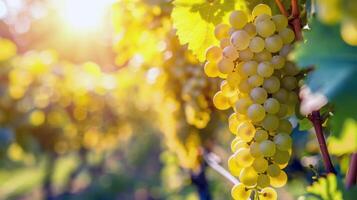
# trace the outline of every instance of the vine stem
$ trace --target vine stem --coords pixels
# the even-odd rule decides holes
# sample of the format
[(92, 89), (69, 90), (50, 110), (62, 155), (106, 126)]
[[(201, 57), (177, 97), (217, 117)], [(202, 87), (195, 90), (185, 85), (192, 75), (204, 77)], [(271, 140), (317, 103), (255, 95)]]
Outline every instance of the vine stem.
[(291, 16), (292, 16), (291, 23), (293, 27), (295, 35), (297, 41), (299, 41), (303, 39), (302, 37), (301, 24), (300, 13), (299, 9), (298, 2), (297, 0), (291, 0), (292, 11)]
[(336, 174), (336, 172), (331, 161), (331, 160), (326, 143), (326, 141), (323, 132), (321, 116), (319, 111), (313, 111), (309, 116), (309, 118), (313, 125), (315, 130), (316, 135), (319, 145), (323, 161), (327, 173), (331, 173)]
[(276, 3), (281, 13), (287, 17), (289, 16), (289, 15), (281, 1), (282, 0), (275, 0)]
[(357, 153), (353, 153), (351, 157), (350, 163), (348, 171), (346, 175), (346, 188), (350, 188), (357, 183)]

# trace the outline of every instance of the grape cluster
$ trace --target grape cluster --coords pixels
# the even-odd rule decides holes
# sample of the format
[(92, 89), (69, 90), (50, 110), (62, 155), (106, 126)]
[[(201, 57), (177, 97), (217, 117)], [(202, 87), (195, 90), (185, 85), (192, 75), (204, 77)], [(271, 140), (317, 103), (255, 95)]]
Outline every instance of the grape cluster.
[(220, 46), (213, 46), (206, 50), (206, 62), (204, 68), (206, 75), (210, 77), (219, 77), (223, 78), (220, 89), (213, 98), (214, 106), (221, 110), (233, 108), (235, 112), (229, 116), (229, 130), (236, 136), (231, 145), (231, 149), (234, 154), (229, 158), (228, 165), (232, 175), (239, 177), (241, 183), (234, 186), (232, 190), (233, 199), (247, 199), (254, 190), (261, 200), (271, 200), (277, 198), (277, 194), (271, 186), (278, 188), (286, 184), (287, 180), (287, 175), (282, 169), (287, 166), (291, 154), (292, 140), (290, 136), (293, 127), (287, 118), (295, 112), (295, 106), (298, 102), (298, 97), (295, 89), (299, 86), (296, 76), (300, 72), (293, 63), (286, 60), (287, 55), (291, 49), (291, 44), (295, 38), (294, 32), (288, 26), (288, 19), (282, 15), (272, 15), (270, 7), (264, 4), (259, 4), (253, 10), (251, 16), (242, 11), (236, 11), (232, 12), (229, 19), (230, 25), (224, 24), (217, 25), (215, 29), (215, 36), (220, 42)]

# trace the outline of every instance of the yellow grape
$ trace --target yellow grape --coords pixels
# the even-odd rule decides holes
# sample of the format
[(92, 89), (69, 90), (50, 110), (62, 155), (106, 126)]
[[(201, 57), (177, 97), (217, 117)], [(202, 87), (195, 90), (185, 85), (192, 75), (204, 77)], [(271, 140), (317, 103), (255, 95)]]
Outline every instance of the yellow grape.
[(275, 25), (273, 21), (269, 19), (265, 19), (267, 20), (264, 20), (257, 22), (256, 27), (257, 33), (261, 36), (265, 38), (270, 36), (274, 33), (276, 29)]
[(280, 81), (276, 76), (272, 76), (264, 80), (263, 84), (263, 88), (269, 93), (274, 93), (279, 91), (280, 87)]
[(262, 14), (258, 16), (254, 19), (254, 23), (255, 25), (259, 22), (266, 20), (270, 20), (271, 18), (271, 16), (266, 14)]
[(232, 113), (229, 118), (228, 120), (229, 124), (229, 129), (232, 133), (236, 135), (237, 133), (237, 129), (240, 122), (238, 120), (236, 116), (236, 113)]
[(229, 36), (228, 32), (230, 27), (228, 26), (230, 25), (224, 24), (218, 24), (215, 28), (214, 32), (215, 36), (218, 40), (222, 40), (224, 38), (230, 37)]
[(234, 176), (238, 177), (240, 174), (242, 169), (241, 166), (239, 166), (235, 159), (234, 154), (233, 155), (232, 154), (228, 160), (228, 168), (231, 174)]
[(270, 52), (265, 49), (263, 51), (256, 53), (254, 58), (258, 61), (260, 62), (265, 61), (270, 61), (272, 58), (272, 54)]
[(223, 49), (226, 47), (230, 45), (230, 38), (224, 38), (220, 40), (220, 48)]
[(240, 74), (236, 71), (234, 71), (229, 73), (228, 72), (227, 78), (228, 79), (226, 79), (228, 83), (231, 88), (237, 88), (241, 80)]
[(271, 114), (267, 114), (263, 120), (262, 123), (263, 128), (268, 131), (274, 131), (278, 128), (279, 124), (279, 118), (276, 116)]
[(255, 134), (254, 138), (256, 142), (261, 142), (268, 139), (268, 135), (267, 131), (260, 129), (261, 130), (257, 130)]
[(243, 168), (240, 174), (239, 179), (244, 185), (249, 186), (253, 186), (257, 184), (258, 175), (257, 173), (252, 166), (247, 167)]
[(264, 174), (261, 174), (258, 176), (257, 185), (259, 188), (264, 188), (269, 186), (270, 184), (270, 179), (268, 175)]
[(239, 53), (239, 56), (240, 60), (244, 61), (248, 61), (252, 59), (254, 57), (254, 53), (248, 48), (247, 48), (243, 50), (242, 49)]
[(285, 28), (279, 31), (279, 35), (281, 38), (284, 44), (289, 44), (293, 42), (295, 38), (295, 35), (293, 31), (289, 28)]
[(285, 63), (285, 59), (284, 57), (279, 55), (276, 55), (272, 57), (271, 62), (273, 65), (274, 69), (279, 69), (283, 68)]
[(241, 73), (247, 76), (249, 76), (253, 75), (257, 73), (257, 69), (258, 63), (255, 61), (246, 61), (248, 62), (244, 62), (244, 64), (243, 64)]
[(237, 135), (244, 141), (248, 142), (252, 140), (254, 136), (255, 130), (255, 128), (250, 122), (246, 121), (244, 122), (242, 122), (238, 127), (238, 131)]
[(257, 32), (256, 34), (256, 29), (255, 25), (251, 23), (247, 23), (244, 27), (243, 29), (246, 31), (251, 38), (255, 36), (256, 36)]
[(279, 14), (278, 15), (272, 16), (272, 20), (274, 21), (276, 28), (277, 31), (279, 31), (287, 27), (288, 25), (288, 20), (286, 16)]
[(262, 155), (261, 151), (260, 153), (259, 143), (255, 142), (254, 142), (251, 144), (250, 145), (249, 149), (252, 156), (256, 158), (261, 157)]
[(242, 11), (238, 10), (239, 11), (233, 11), (230, 16), (229, 21), (232, 26), (233, 27), (237, 29), (241, 29), (247, 24), (248, 20), (248, 18), (246, 14)]
[(234, 155), (235, 155), (235, 159), (238, 165), (243, 167), (247, 167), (253, 164), (254, 158), (251, 154), (249, 149), (247, 148), (241, 148), (239, 149), (238, 149)]
[(239, 99), (236, 103), (235, 108), (237, 113), (238, 112), (239, 114), (246, 115), (247, 113), (248, 107), (253, 103), (250, 98), (243, 98)]
[(252, 88), (251, 87), (247, 79), (243, 80), (242, 80), (238, 86), (239, 91), (243, 93), (249, 93)]
[(239, 141), (234, 144), (233, 148), (234, 152), (236, 152), (240, 149), (245, 148), (249, 148), (249, 145), (244, 141), (240, 139), (239, 140)]
[(253, 38), (252, 38), (251, 42), (250, 40), (249, 48), (252, 52), (256, 52), (254, 53), (260, 52), (264, 49), (265, 45), (265, 41), (260, 37), (255, 37)]
[(231, 87), (226, 80), (225, 80), (221, 82), (221, 84), (220, 88), (224, 95), (228, 97), (231, 96), (235, 95), (237, 91), (236, 90), (236, 89)]
[(271, 177), (275, 177), (279, 176), (282, 171), (278, 165), (273, 163), (274, 164), (270, 164), (267, 169), (267, 174)]
[(274, 143), (275, 143), (277, 148), (282, 151), (289, 151), (287, 150), (291, 149), (292, 145), (292, 140), (290, 136), (286, 133), (280, 133), (274, 136)]
[(246, 31), (242, 30), (238, 30), (233, 33), (231, 37), (231, 44), (233, 44), (237, 49), (238, 50), (242, 50), (246, 49), (249, 45), (250, 41), (250, 37)]
[(232, 188), (231, 193), (233, 199), (236, 200), (246, 200), (250, 197), (251, 193), (251, 190), (249, 190), (243, 185), (245, 184), (239, 183), (237, 184)]
[(250, 117), (248, 118), (254, 122), (258, 122), (264, 119), (265, 115), (265, 110), (263, 106), (259, 104), (253, 104), (248, 108), (247, 112), (247, 116)]
[(270, 183), (273, 187), (277, 188), (284, 187), (282, 186), (286, 185), (287, 181), (287, 176), (285, 172), (281, 170), (280, 169), (280, 174), (278, 176), (270, 177)]
[(343, 39), (346, 43), (350, 45), (355, 46), (357, 45), (357, 22), (356, 22), (353, 20), (347, 19), (342, 21), (341, 30), (341, 35)]
[(289, 159), (290, 159), (290, 155), (288, 151), (281, 151), (277, 149), (275, 155), (273, 156), (274, 162), (280, 165), (288, 163)]
[(260, 193), (259, 198), (259, 200), (277, 200), (277, 195), (276, 191), (273, 188), (269, 187), (265, 187), (267, 188), (263, 188)]
[(278, 131), (281, 132), (289, 134), (291, 133), (293, 128), (292, 125), (288, 119), (283, 119), (279, 121), (279, 124)]
[(270, 62), (266, 61), (259, 63), (257, 70), (258, 75), (259, 75), (266, 78), (271, 76), (273, 74), (274, 70), (273, 66)]
[(230, 106), (228, 98), (224, 96), (222, 91), (220, 91), (216, 93), (213, 98), (213, 102), (215, 107), (220, 110), (225, 110), (229, 108)]
[(261, 173), (265, 172), (267, 170), (268, 166), (268, 161), (263, 157), (259, 157), (254, 160), (252, 165), (256, 172)]
[(262, 14), (266, 14), (270, 16), (272, 15), (272, 13), (271, 9), (268, 5), (264, 4), (260, 4), (256, 5), (253, 9), (252, 14), (253, 17), (257, 17), (257, 16)]
[(228, 59), (233, 61), (237, 59), (239, 56), (239, 54), (235, 47), (231, 45), (228, 46), (223, 49), (223, 56)]
[(259, 145), (260, 152), (261, 152), (264, 157), (272, 157), (275, 153), (276, 149), (275, 145), (272, 141), (268, 140), (266, 140), (262, 141)]
[(221, 59), (222, 55), (222, 49), (220, 47), (216, 46), (213, 46), (209, 47), (206, 51), (206, 60), (214, 63), (215, 62), (219, 61)]
[(234, 65), (233, 61), (230, 60), (225, 58), (223, 58), (219, 60), (217, 64), (219, 71), (224, 74), (227, 74), (233, 71), (234, 69)]
[(283, 41), (282, 37), (281, 37), (278, 35), (273, 35), (271, 36), (266, 38), (265, 41), (265, 48), (269, 51), (273, 53), (275, 53), (279, 51), (280, 51), (280, 50), (283, 46)]
[(275, 114), (280, 118), (282, 118), (286, 117), (287, 113), (288, 115), (288, 106), (285, 104), (280, 104), (280, 107), (278, 113)]
[(204, 70), (205, 74), (209, 77), (217, 77), (219, 72), (217, 67), (216, 63), (215, 63), (208, 61), (207, 61), (204, 66)]
[(253, 102), (261, 104), (264, 103), (268, 96), (268, 95), (265, 89), (264, 89), (260, 87), (255, 87), (257, 88), (253, 88), (250, 92), (250, 96), (253, 101)]

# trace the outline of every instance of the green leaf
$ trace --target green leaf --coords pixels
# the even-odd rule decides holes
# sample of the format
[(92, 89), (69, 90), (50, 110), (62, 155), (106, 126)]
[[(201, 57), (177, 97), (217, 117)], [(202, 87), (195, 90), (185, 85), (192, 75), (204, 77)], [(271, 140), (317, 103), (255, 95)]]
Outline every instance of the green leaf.
[(345, 120), (343, 128), (341, 133), (341, 137), (339, 138), (333, 137), (333, 136), (328, 138), (328, 147), (330, 151), (331, 154), (334, 154), (339, 156), (343, 154), (347, 154), (355, 152), (357, 152), (357, 135), (353, 133), (357, 133), (357, 121), (356, 121), (352, 119), (349, 119)]
[(350, 200), (354, 199), (355, 195), (357, 195), (357, 188), (355, 187), (348, 190), (346, 190), (342, 181), (341, 178), (337, 177), (333, 174), (328, 174), (327, 177), (320, 178), (309, 187), (307, 188), (308, 194), (306, 195), (306, 199), (309, 200), (315, 199), (328, 200)]
[(305, 131), (310, 130), (313, 126), (313, 125), (309, 119), (308, 118), (304, 118), (301, 120), (299, 120), (299, 130), (301, 131)]
[(215, 38), (214, 33), (214, 29), (217, 24), (228, 21), (228, 18), (231, 11), (239, 9), (242, 10), (246, 10), (245, 1), (243, 0), (216, 0), (210, 3), (206, 0), (175, 0), (173, 4), (174, 4), (174, 8), (172, 12), (172, 17), (174, 26), (177, 31), (178, 36), (181, 44), (188, 44), (188, 48), (196, 55), (201, 62), (205, 60), (205, 53), (206, 49), (212, 45), (217, 45), (219, 41)]
[[(338, 25), (328, 26), (323, 24), (316, 19), (313, 18), (309, 24), (311, 30), (304, 32), (304, 37), (305, 41), (297, 45), (292, 57), (302, 68), (312, 66), (316, 67), (315, 71), (308, 75), (306, 82), (311, 89), (315, 92), (324, 94), (334, 106), (334, 115), (331, 119), (331, 123), (333, 130), (332, 135), (338, 139), (341, 135), (341, 131), (345, 120), (349, 118), (353, 119), (357, 119), (357, 109), (355, 109), (355, 104), (357, 101), (357, 79), (355, 78), (357, 75), (357, 47), (351, 46), (345, 43), (340, 36), (340, 26)], [(348, 137), (354, 137), (357, 133), (349, 133)]]

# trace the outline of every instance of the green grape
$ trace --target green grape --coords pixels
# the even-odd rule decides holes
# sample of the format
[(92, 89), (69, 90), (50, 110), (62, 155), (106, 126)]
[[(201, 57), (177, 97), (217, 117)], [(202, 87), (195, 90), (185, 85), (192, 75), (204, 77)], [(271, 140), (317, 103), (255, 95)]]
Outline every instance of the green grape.
[(257, 185), (259, 188), (264, 188), (269, 186), (270, 184), (270, 179), (268, 175), (264, 174), (261, 174), (258, 176)]
[(264, 80), (263, 84), (263, 88), (269, 93), (274, 93), (279, 91), (280, 87), (280, 82), (278, 78), (274, 76), (272, 76)]
[(274, 164), (270, 164), (267, 168), (267, 174), (271, 177), (275, 177), (279, 176), (279, 175), (282, 171), (278, 165), (273, 163)]
[(279, 55), (276, 55), (272, 57), (271, 62), (273, 65), (274, 69), (280, 69), (284, 67), (285, 63), (285, 59), (284, 57)]
[(267, 131), (260, 129), (262, 130), (257, 130), (255, 134), (254, 139), (256, 142), (261, 142), (268, 139), (268, 135)]
[(254, 75), (253, 75), (248, 78), (248, 82), (251, 87), (258, 87), (262, 85), (264, 81), (264, 78), (256, 74)]
[(251, 51), (248, 47), (247, 49), (242, 50), (239, 52), (239, 56), (240, 60), (244, 61), (248, 61), (252, 59), (254, 57), (254, 53), (252, 52)]
[(220, 110), (225, 110), (229, 108), (230, 106), (228, 99), (224, 96), (222, 91), (218, 91), (214, 96), (213, 99), (213, 103), (216, 108)]
[(267, 20), (263, 20), (256, 23), (256, 30), (259, 35), (265, 38), (270, 36), (274, 33), (276, 29), (275, 25), (273, 21), (269, 19), (265, 19)]
[(253, 103), (251, 99), (249, 98), (243, 98), (239, 99), (236, 103), (235, 108), (237, 113), (238, 112), (239, 114), (246, 115), (247, 113), (248, 107)]
[(269, 51), (273, 53), (275, 53), (279, 51), (283, 46), (283, 42), (282, 38), (278, 35), (273, 35), (271, 36), (266, 38), (265, 41), (265, 48)]
[(253, 9), (252, 14), (253, 18), (258, 16), (262, 14), (266, 14), (270, 16), (272, 15), (272, 13), (271, 9), (268, 5), (264, 4), (260, 4), (256, 5)]
[[(278, 113), (279, 109), (280, 109), (280, 105), (278, 101), (277, 100), (273, 98), (271, 98), (267, 99), (264, 103), (264, 107), (267, 113), (271, 114), (275, 114)], [(279, 122), (279, 126), (280, 128), (280, 124)]]
[(272, 58), (272, 54), (270, 52), (265, 49), (264, 50), (255, 54), (254, 59), (255, 59), (260, 62), (265, 61), (270, 61)]
[(259, 104), (253, 104), (248, 108), (247, 113), (247, 115), (252, 122), (258, 122), (264, 119), (265, 115), (265, 110), (263, 106)]
[(269, 77), (273, 74), (274, 70), (274, 69), (271, 63), (267, 61), (266, 61), (259, 63), (257, 70), (258, 75), (262, 76), (263, 77)]
[(286, 62), (286, 64), (284, 68), (283, 67), (283, 71), (284, 75), (292, 76), (296, 76), (299, 72), (299, 70), (295, 64), (291, 62)]
[(289, 44), (293, 42), (295, 38), (295, 35), (293, 31), (289, 28), (285, 28), (279, 31), (279, 35), (281, 38), (284, 44)]
[(217, 64), (219, 71), (224, 74), (227, 74), (233, 71), (234, 69), (234, 65), (233, 61), (232, 61), (228, 59), (222, 58), (222, 60), (221, 58)]
[(240, 10), (237, 11), (233, 11), (230, 16), (229, 21), (232, 26), (233, 27), (237, 29), (241, 29), (247, 24), (248, 20), (248, 18), (246, 14), (242, 11), (238, 11)]
[(264, 40), (260, 37), (256, 37), (252, 38), (251, 42), (250, 40), (249, 48), (252, 52), (256, 52), (254, 53), (260, 52), (264, 49), (265, 45), (265, 44)]
[(246, 189), (246, 188), (243, 183), (239, 183), (237, 184), (232, 188), (231, 193), (233, 199), (236, 200), (245, 200), (249, 199), (249, 198), (251, 194), (251, 190)]
[(220, 48), (223, 49), (226, 47), (230, 45), (230, 38), (224, 38), (220, 40)]
[(268, 161), (263, 157), (257, 157), (254, 161), (252, 165), (255, 171), (259, 173), (262, 173), (266, 171), (268, 166)]
[(272, 16), (272, 20), (274, 21), (276, 28), (277, 31), (281, 31), (282, 30), (288, 26), (288, 21), (287, 17), (283, 16), (285, 15), (277, 14), (279, 15)]
[[(253, 101), (253, 102), (261, 104), (264, 103), (267, 98), (268, 94), (267, 94), (266, 90), (260, 87), (255, 87), (257, 88), (253, 88), (250, 92), (250, 96)], [(262, 108), (264, 109), (263, 106)]]
[(284, 133), (280, 133), (274, 136), (274, 143), (275, 143), (277, 148), (282, 151), (289, 151), (287, 150), (291, 149), (292, 145), (292, 140), (290, 136), (288, 134)]
[(257, 32), (256, 34), (256, 29), (255, 25), (251, 23), (247, 23), (244, 27), (243, 29), (247, 32), (250, 37), (253, 38), (255, 35), (256, 37)]
[(274, 131), (278, 128), (279, 124), (279, 118), (276, 116), (271, 114), (267, 114), (265, 118), (263, 119), (262, 124), (263, 128), (268, 131)]
[(236, 71), (234, 71), (228, 74), (226, 79), (228, 83), (231, 88), (237, 88), (241, 80), (241, 78), (238, 72)]
[(235, 159), (239, 166), (246, 167), (251, 166), (254, 160), (254, 158), (251, 154), (249, 149), (247, 148), (241, 148), (233, 155), (235, 155)]
[(285, 57), (291, 52), (292, 48), (293, 47), (289, 44), (284, 44), (279, 53), (280, 56), (284, 56)]
[(240, 174), (242, 170), (242, 167), (238, 165), (234, 156), (234, 153), (233, 156), (232, 154), (228, 160), (228, 168), (230, 172), (233, 176), (239, 177)]
[(289, 92), (288, 97), (288, 104), (296, 105), (298, 103), (299, 99), (299, 98), (296, 92), (292, 91), (293, 92)]
[(247, 79), (246, 79), (242, 81), (241, 81), (238, 87), (239, 91), (245, 93), (249, 93), (251, 89), (251, 87)]
[(281, 121), (280, 119), (278, 130), (280, 132), (288, 133), (288, 134), (292, 132), (292, 128), (293, 128), (289, 120), (287, 119), (282, 119)]
[(251, 143), (253, 144), (250, 144), (249, 150), (250, 148), (250, 153), (253, 157), (257, 158), (262, 156), (262, 153), (260, 152), (259, 143), (255, 142)]
[(217, 67), (216, 63), (215, 63), (208, 61), (207, 61), (204, 66), (204, 70), (205, 74), (209, 77), (217, 77), (219, 72)]
[(295, 89), (298, 85), (296, 77), (292, 76), (286, 76), (284, 77), (283, 77), (282, 81), (282, 85), (285, 89), (290, 90), (291, 90)]
[(206, 51), (206, 60), (214, 63), (220, 60), (222, 56), (222, 49), (220, 47), (216, 46), (213, 46), (209, 47)]
[(265, 187), (267, 188), (263, 188), (260, 193), (259, 198), (259, 200), (277, 200), (277, 195), (276, 191), (273, 188), (269, 187)]
[(242, 122), (238, 127), (238, 131), (237, 135), (244, 141), (249, 142), (253, 139), (255, 131), (255, 128), (250, 122), (246, 121), (244, 122)]
[(266, 14), (262, 14), (258, 16), (254, 19), (254, 23), (255, 25), (259, 22), (266, 20), (270, 20), (271, 18), (271, 16)]
[(266, 140), (262, 141), (259, 145), (260, 152), (261, 152), (264, 157), (272, 157), (275, 153), (275, 149), (276, 151), (275, 145), (272, 141), (268, 140)]
[(284, 103), (287, 102), (288, 98), (288, 93), (285, 89), (281, 88), (277, 91), (278, 92), (273, 93), (273, 98), (277, 99), (280, 103)]
[(280, 164), (284, 164), (288, 163), (289, 159), (290, 159), (290, 155), (288, 151), (281, 151), (277, 149), (275, 155), (273, 157), (275, 163)]
[(227, 38), (229, 36), (228, 32), (230, 27), (228, 26), (230, 25), (224, 24), (218, 24), (215, 28), (214, 32), (215, 36), (218, 40), (222, 40), (223, 38)]
[(233, 44), (237, 49), (238, 50), (242, 50), (246, 49), (249, 45), (250, 41), (250, 37), (246, 31), (242, 30), (238, 30), (233, 33), (231, 37), (231, 44)]
[(282, 186), (286, 185), (287, 181), (287, 176), (285, 172), (281, 170), (280, 174), (279, 175), (274, 177), (270, 177), (270, 183), (273, 187), (277, 188), (284, 187)]
[(253, 167), (250, 166), (248, 167), (243, 168), (240, 174), (239, 179), (244, 185), (249, 186), (253, 186), (257, 184), (258, 175), (256, 171), (255, 171)]
[(237, 59), (239, 57), (239, 53), (238, 52), (235, 48), (234, 46), (230, 45), (226, 47), (223, 50), (223, 56), (228, 59), (233, 61)]
[(244, 62), (244, 64), (243, 64), (241, 73), (245, 74), (246, 76), (250, 76), (255, 74), (257, 73), (257, 69), (258, 63), (255, 61), (246, 61), (248, 62)]
[(276, 114), (279, 118), (283, 118), (286, 117), (287, 113), (288, 115), (288, 106), (285, 104), (280, 104), (280, 108), (277, 114)]

